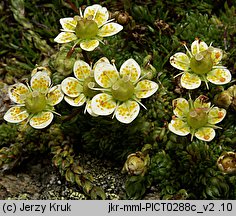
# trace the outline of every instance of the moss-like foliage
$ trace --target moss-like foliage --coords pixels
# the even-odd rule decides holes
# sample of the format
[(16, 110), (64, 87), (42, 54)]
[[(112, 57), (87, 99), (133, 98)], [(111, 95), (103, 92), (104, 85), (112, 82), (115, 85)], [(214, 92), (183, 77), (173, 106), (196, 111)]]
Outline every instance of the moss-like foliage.
[[(74, 0), (70, 1), (46, 0), (3, 0), (0, 4), (0, 81), (9, 85), (19, 81), (24, 82), (29, 80), (31, 71), (36, 65), (49, 67), (52, 72), (52, 79), (54, 84), (58, 84), (66, 77), (72, 74), (73, 61), (79, 59), (87, 60), (94, 63), (103, 56), (114, 59), (118, 69), (124, 61), (132, 57), (141, 65), (147, 55), (151, 55), (150, 64), (157, 70), (153, 80), (159, 84), (159, 89), (153, 96), (143, 101), (148, 110), (142, 109), (138, 117), (131, 124), (125, 125), (110, 117), (92, 117), (84, 113), (83, 107), (72, 107), (63, 102), (58, 105), (56, 111), (63, 116), (56, 118), (52, 126), (39, 131), (23, 125), (17, 126), (7, 123), (0, 117), (0, 166), (2, 170), (10, 169), (18, 165), (24, 158), (38, 153), (49, 154), (52, 158), (53, 163), (67, 180), (80, 186), (93, 199), (105, 198), (103, 191), (93, 185), (93, 177), (86, 173), (79, 165), (77, 157), (81, 151), (89, 153), (95, 157), (108, 158), (122, 167), (128, 155), (141, 150), (144, 144), (149, 144), (153, 147), (148, 151), (150, 158), (150, 164), (145, 176), (128, 176), (126, 184), (127, 198), (132, 199), (141, 199), (151, 185), (157, 187), (162, 199), (236, 199), (236, 177), (232, 174), (223, 174), (218, 168), (216, 164), (218, 157), (225, 151), (235, 151), (236, 135), (235, 110), (228, 108), (226, 117), (219, 125), (222, 129), (217, 131), (215, 139), (209, 143), (175, 135), (168, 130), (168, 126), (173, 114), (172, 100), (178, 97), (188, 98), (188, 91), (180, 86), (179, 77), (174, 77), (179, 72), (169, 64), (169, 58), (175, 53), (185, 51), (180, 42), (184, 41), (189, 45), (197, 37), (220, 48), (224, 51), (223, 63), (231, 72), (234, 81), (235, 80), (236, 38), (236, 30), (235, 1), (228, 0), (186, 1), (179, 0), (153, 1), (126, 0), (122, 1), (86, 1)], [(77, 8), (91, 5), (97, 3), (108, 8), (112, 17), (124, 24), (124, 29), (119, 34), (108, 38), (93, 52), (89, 52), (85, 59), (80, 48), (76, 48), (74, 52), (69, 54), (71, 58), (66, 58), (72, 44), (61, 46), (52, 41), (60, 31), (59, 19), (65, 17), (73, 17), (76, 13), (70, 3), (74, 4)], [(223, 87), (210, 85), (210, 91), (203, 85), (198, 89), (191, 92), (191, 97), (195, 98), (201, 94), (206, 95), (212, 102), (215, 96), (233, 84), (229, 83)], [(9, 105), (9, 101), (0, 97), (0, 113), (4, 112)], [(119, 20), (119, 15), (126, 12), (125, 20)]]

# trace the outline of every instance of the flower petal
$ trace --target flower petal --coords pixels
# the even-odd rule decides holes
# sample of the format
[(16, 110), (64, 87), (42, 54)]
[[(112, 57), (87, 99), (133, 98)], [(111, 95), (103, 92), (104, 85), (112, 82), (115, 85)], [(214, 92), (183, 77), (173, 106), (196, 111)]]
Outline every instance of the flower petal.
[(182, 117), (186, 117), (189, 111), (189, 104), (187, 100), (183, 98), (178, 98), (174, 100), (173, 99), (172, 105), (173, 103), (173, 108), (174, 108), (173, 112), (176, 116), (180, 118)]
[(152, 81), (148, 80), (143, 80), (139, 82), (138, 82), (135, 88), (135, 94), (137, 98), (147, 98), (154, 94), (157, 90), (158, 88), (158, 84)]
[(207, 127), (203, 127), (199, 129), (198, 129), (195, 134), (196, 137), (201, 140), (206, 141), (211, 141), (215, 136), (215, 130), (213, 128)]
[(46, 72), (37, 72), (31, 79), (30, 84), (32, 89), (36, 91), (38, 91), (42, 93), (46, 93), (47, 92), (49, 87), (51, 84), (51, 80), (50, 78)]
[(85, 40), (81, 42), (80, 45), (81, 49), (85, 50), (86, 51), (92, 51), (99, 45), (99, 41), (97, 40)]
[(67, 43), (73, 41), (77, 39), (77, 37), (74, 33), (70, 32), (62, 32), (58, 34), (58, 35), (54, 40), (55, 42), (60, 43)]
[(94, 5), (87, 7), (86, 8), (84, 12), (84, 18), (86, 18), (90, 17), (97, 23), (98, 27), (102, 26), (106, 21), (107, 23), (108, 17), (109, 19), (109, 14), (107, 10), (108, 9), (97, 4), (94, 4)]
[(105, 93), (99, 93), (92, 98), (91, 105), (92, 110), (96, 115), (100, 115), (104, 116), (109, 115), (114, 111), (116, 107), (116, 103), (113, 99), (112, 96)]
[(208, 49), (208, 45), (204, 42), (198, 39), (196, 39), (191, 45), (191, 51), (192, 55), (194, 55), (202, 51), (204, 51)]
[(185, 136), (189, 134), (190, 132), (190, 128), (187, 123), (182, 120), (181, 120), (177, 118), (178, 119), (171, 120), (171, 121), (168, 126), (169, 130), (174, 133), (181, 136)]
[(180, 81), (183, 88), (190, 89), (194, 89), (198, 88), (201, 84), (201, 80), (198, 75), (189, 73), (187, 72), (186, 72), (181, 76), (181, 80)]
[(47, 95), (48, 104), (52, 106), (53, 106), (59, 103), (63, 100), (64, 95), (61, 89), (61, 85), (57, 85), (53, 87), (52, 87), (49, 91)]
[(211, 83), (219, 85), (226, 84), (230, 82), (232, 77), (230, 71), (228, 69), (222, 68), (217, 68), (219, 69), (215, 69), (211, 71), (207, 74), (207, 81), (208, 79)]
[(29, 90), (27, 86), (21, 83), (17, 83), (19, 84), (15, 84), (9, 87), (8, 92), (10, 99), (14, 102), (19, 104), (23, 104), (24, 103), (24, 99), (26, 98), (27, 93), (29, 93)]
[(121, 77), (128, 76), (130, 81), (133, 82), (139, 81), (138, 80), (139, 78), (141, 73), (141, 69), (138, 63), (133, 59), (129, 59), (126, 61), (121, 65), (120, 72)]
[(13, 123), (18, 123), (23, 121), (28, 118), (29, 114), (26, 110), (25, 107), (19, 106), (13, 106), (15, 107), (11, 107), (5, 114), (3, 118), (8, 122)]
[(118, 106), (117, 111), (116, 109), (115, 115), (118, 121), (122, 122), (127, 124), (132, 122), (138, 115), (140, 110), (140, 108), (139, 104), (135, 101), (129, 101), (129, 100), (125, 102)]
[(90, 77), (91, 73), (91, 68), (88, 63), (85, 62), (81, 60), (79, 60), (75, 62), (74, 65), (73, 69), (74, 73), (75, 76), (78, 80), (83, 81), (88, 77)]
[(208, 116), (208, 123), (212, 124), (216, 124), (222, 121), (224, 118), (226, 114), (226, 110), (222, 108), (214, 107), (209, 111)]
[(97, 35), (101, 37), (105, 37), (112, 36), (116, 34), (122, 30), (123, 28), (123, 26), (119, 24), (115, 23), (109, 23), (107, 24), (106, 24), (100, 28)]
[(216, 65), (220, 62), (223, 56), (223, 51), (220, 49), (212, 47), (213, 49), (211, 55), (212, 61), (213, 59), (213, 64)]
[(72, 77), (68, 77), (62, 81), (61, 86), (62, 91), (68, 96), (71, 97), (75, 97), (79, 96), (79, 95), (83, 90), (83, 88), (79, 81), (76, 78)]
[(32, 127), (36, 129), (41, 129), (46, 127), (52, 122), (53, 118), (53, 113), (49, 112), (43, 112), (39, 113), (33, 116), (30, 120), (30, 122), (29, 122)]
[(91, 104), (91, 100), (87, 100), (86, 105), (86, 109), (85, 107), (86, 110), (91, 116), (95, 117), (99, 116), (95, 114), (92, 110)]
[(119, 77), (119, 75), (117, 71), (114, 67), (114, 66), (105, 62), (97, 64), (95, 68), (94, 69), (94, 77), (97, 84), (104, 88), (108, 88), (112, 86)]
[(108, 59), (105, 57), (100, 58), (97, 62), (96, 61), (93, 67), (94, 68), (99, 64), (104, 62), (109, 64), (110, 63)]
[(185, 53), (179, 52), (170, 57), (170, 64), (174, 67), (180, 70), (184, 71), (188, 70), (188, 69), (190, 66), (190, 60), (188, 56)]
[(63, 30), (70, 32), (74, 32), (75, 28), (76, 28), (77, 22), (74, 18), (62, 18), (60, 19), (60, 23), (62, 26)]
[(77, 106), (82, 106), (86, 101), (86, 96), (82, 93), (80, 94), (78, 95), (80, 96), (78, 96), (74, 98), (73, 98), (66, 96), (64, 98), (66, 102), (72, 106), (79, 107)]

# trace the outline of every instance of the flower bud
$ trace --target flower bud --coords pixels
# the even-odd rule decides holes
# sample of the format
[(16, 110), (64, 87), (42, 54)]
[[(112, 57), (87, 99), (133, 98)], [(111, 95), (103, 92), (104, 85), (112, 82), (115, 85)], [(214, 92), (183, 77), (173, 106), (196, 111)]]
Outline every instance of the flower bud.
[(122, 25), (127, 25), (129, 23), (130, 19), (130, 17), (128, 13), (126, 12), (119, 12), (116, 18), (118, 23)]
[(128, 155), (127, 159), (122, 170), (122, 172), (127, 172), (131, 175), (141, 175), (143, 176), (147, 170), (147, 166), (149, 165), (149, 155), (143, 156), (145, 155), (141, 152), (135, 152), (137, 153), (133, 153), (129, 155)]
[(214, 99), (215, 100), (215, 104), (217, 104), (217, 105), (226, 109), (231, 105), (232, 101), (233, 98), (231, 96), (228, 91), (225, 91), (221, 92), (222, 93), (216, 95)]
[(232, 152), (227, 152), (225, 153), (218, 158), (217, 163), (219, 169), (226, 174), (236, 174), (236, 153)]
[(77, 57), (78, 56), (73, 55), (69, 58), (67, 58), (67, 56), (68, 50), (65, 48), (61, 48), (59, 52), (55, 55), (52, 63), (53, 67), (61, 74), (65, 76), (66, 76), (72, 73), (72, 70)]
[(236, 111), (236, 85), (234, 85), (230, 87), (227, 89), (227, 91), (230, 95), (232, 98), (232, 102), (231, 100), (232, 103), (231, 104), (232, 108)]

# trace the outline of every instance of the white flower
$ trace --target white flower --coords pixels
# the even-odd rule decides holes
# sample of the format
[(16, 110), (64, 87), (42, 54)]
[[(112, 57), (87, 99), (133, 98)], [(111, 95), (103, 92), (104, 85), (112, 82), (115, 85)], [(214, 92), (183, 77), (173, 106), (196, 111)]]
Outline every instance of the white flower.
[(199, 139), (205, 141), (211, 141), (215, 136), (215, 129), (220, 127), (214, 126), (223, 120), (226, 114), (226, 110), (222, 108), (215, 107), (211, 107), (211, 103), (205, 103), (202, 96), (199, 96), (194, 102), (190, 99), (188, 102), (186, 99), (182, 98), (175, 99), (173, 102), (174, 111), (173, 111), (175, 115), (171, 121), (168, 126), (170, 131), (178, 135), (183, 136), (190, 134), (192, 135), (191, 140), (195, 135)]
[(108, 20), (109, 14), (106, 8), (96, 4), (86, 8), (83, 15), (80, 12), (80, 16), (59, 19), (62, 26), (62, 31), (54, 40), (55, 42), (60, 43), (67, 43), (75, 40), (75, 45), (79, 43), (81, 48), (82, 49), (88, 51), (92, 51), (99, 45), (99, 41), (102, 41), (103, 37), (113, 36), (122, 30), (123, 26), (113, 22), (110, 22), (113, 20)]
[(51, 80), (46, 71), (41, 71), (43, 72), (38, 72), (32, 77), (30, 82), (30, 86), (27, 86), (21, 83), (15, 84), (9, 87), (8, 93), (11, 100), (17, 104), (12, 107), (5, 113), (4, 118), (7, 121), (11, 123), (19, 123), (25, 120), (27, 120), (32, 127), (37, 129), (41, 129), (47, 127), (51, 123), (53, 119), (54, 107), (56, 104), (60, 103), (64, 96), (61, 90), (60, 84), (51, 88)]
[(184, 45), (187, 50), (187, 54), (179, 52), (170, 57), (170, 64), (174, 67), (178, 69), (184, 71), (180, 75), (182, 74), (180, 82), (183, 87), (187, 89), (196, 89), (201, 85), (201, 81), (205, 82), (208, 89), (208, 81), (214, 84), (219, 85), (225, 84), (230, 82), (231, 78), (231, 74), (229, 70), (219, 64), (222, 58), (223, 54), (222, 50), (217, 48), (211, 47), (213, 46), (208, 47), (206, 43), (197, 39), (191, 44), (191, 53), (188, 49), (184, 43)]
[(102, 87), (102, 89), (98, 89), (104, 92), (98, 94), (94, 96), (91, 102), (91, 107), (94, 113), (98, 115), (109, 115), (114, 112), (114, 116), (118, 119), (117, 120), (123, 123), (129, 123), (133, 121), (137, 116), (140, 110), (141, 98), (145, 98), (149, 97), (155, 93), (158, 89), (158, 85), (154, 82), (146, 79), (140, 81), (141, 68), (136, 61), (132, 59), (129, 59), (123, 63), (120, 69), (120, 73), (119, 74), (115, 66), (106, 62), (101, 63), (97, 64), (94, 68), (94, 76), (96, 83)]
[[(86, 104), (85, 109), (89, 114), (93, 116), (97, 116), (91, 109), (91, 98), (98, 93), (98, 92), (92, 89), (92, 88), (96, 87), (96, 85), (92, 68), (85, 62), (81, 60), (79, 60), (74, 63), (73, 71), (75, 77), (68, 77), (63, 80), (61, 84), (62, 91), (63, 91), (65, 95), (64, 100), (72, 106), (77, 106), (75, 107), (82, 106), (85, 102)], [(107, 58), (103, 57), (96, 62), (94, 66), (95, 66), (99, 63), (104, 62), (109, 62)]]

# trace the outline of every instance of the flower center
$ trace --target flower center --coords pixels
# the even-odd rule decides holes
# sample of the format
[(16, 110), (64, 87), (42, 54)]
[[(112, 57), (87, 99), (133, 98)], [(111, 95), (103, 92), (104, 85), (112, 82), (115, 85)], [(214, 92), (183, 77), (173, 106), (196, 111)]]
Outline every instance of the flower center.
[(121, 101), (125, 101), (129, 99), (133, 96), (134, 90), (134, 85), (129, 81), (127, 77), (123, 78), (125, 79), (121, 79), (115, 82), (112, 87), (111, 92), (114, 99)]
[(199, 75), (203, 75), (207, 73), (212, 70), (213, 64), (212, 57), (211, 59), (211, 54), (210, 50), (206, 50), (201, 52), (200, 52), (196, 54), (196, 55), (191, 58), (190, 62), (190, 66), (193, 72)]
[(206, 125), (208, 121), (208, 117), (207, 114), (206, 109), (202, 108), (198, 108), (191, 110), (187, 116), (187, 122), (190, 127), (194, 129), (197, 129), (202, 127)]
[(88, 39), (92, 38), (96, 36), (98, 32), (98, 26), (96, 22), (90, 19), (79, 19), (78, 21), (77, 19), (77, 24), (75, 30), (76, 36), (79, 38), (84, 39)]
[(45, 95), (36, 91), (34, 91), (30, 93), (26, 96), (25, 102), (25, 106), (28, 112), (31, 113), (36, 113), (40, 112), (44, 110), (47, 104), (47, 101)]
[(95, 87), (95, 83), (96, 83), (94, 78), (93, 77), (89, 77), (87, 78), (86, 78), (83, 84), (83, 92), (85, 96), (91, 98), (97, 94), (97, 91), (90, 89), (94, 87)]

